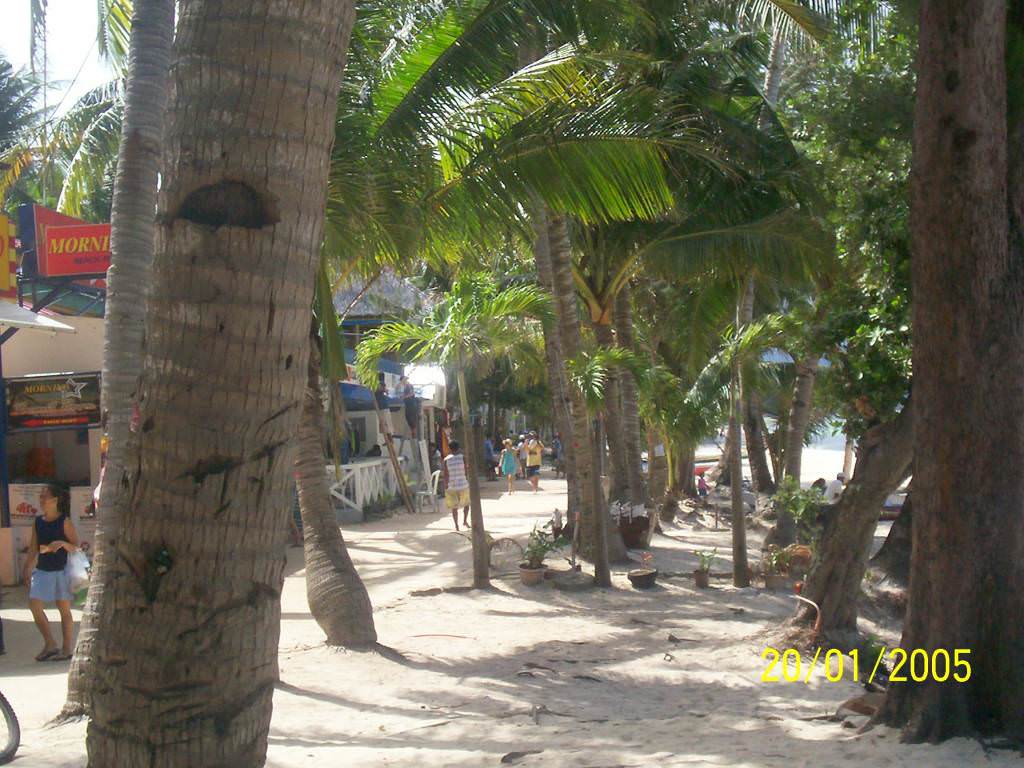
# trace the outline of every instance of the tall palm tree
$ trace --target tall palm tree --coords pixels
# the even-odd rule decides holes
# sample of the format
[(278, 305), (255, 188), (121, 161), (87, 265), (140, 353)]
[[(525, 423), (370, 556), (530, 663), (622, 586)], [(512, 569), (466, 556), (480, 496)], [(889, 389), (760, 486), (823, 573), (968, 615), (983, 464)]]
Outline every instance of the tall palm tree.
[[(327, 637), (327, 644), (357, 649), (373, 648), (377, 639), (369, 595), (348, 554), (331, 501), (324, 465), (324, 442), (325, 430), (321, 380), (322, 349), (341, 337), (334, 315), (326, 273), (321, 264), (317, 287), (316, 316), (310, 330), (310, 358), (307, 368), (307, 382), (299, 426), (295, 471), (303, 529), (307, 595), (311, 613)], [(338, 372), (328, 369), (327, 382), (332, 389), (337, 388)]]
[(470, 485), (474, 588), (486, 588), (489, 584), (489, 555), (486, 540), (480, 495), (476, 453), (472, 436), (472, 412), (469, 400), (468, 376), (473, 370), (490, 365), (495, 356), (521, 343), (524, 318), (544, 319), (548, 311), (548, 298), (536, 286), (522, 285), (501, 289), (493, 278), (481, 273), (466, 273), (458, 276), (442, 300), (419, 322), (388, 322), (365, 338), (357, 349), (357, 368), (362, 379), (369, 382), (376, 379), (376, 363), (383, 355), (391, 352), (404, 354), (410, 361), (428, 361), (453, 368), (456, 374), (460, 403), (464, 451)]
[(158, 208), (158, 237), (146, 331), (147, 349), (140, 396), (139, 441), (127, 463), (131, 512), (121, 517), (113, 544), (118, 552), (96, 634), (95, 656), (103, 662), (103, 687), (95, 686), (87, 743), (90, 762), (99, 765), (206, 764), (261, 765), (265, 759), (277, 654), (287, 508), (299, 410), (307, 380), (309, 312), (320, 245), (335, 106), (354, 9), (347, 1), (192, 0), (181, 4), (164, 170)]
[[(143, 339), (154, 246), (157, 185), (162, 149), (174, 19), (175, 0), (135, 0), (116, 174), (113, 191), (111, 226), (111, 265), (107, 273), (107, 293), (104, 317), (104, 356), (101, 397), (108, 447), (101, 485), (93, 577), (69, 679), (67, 711), (81, 707), (88, 712), (89, 675), (95, 671), (92, 650), (97, 616), (103, 613), (111, 553), (105, 543), (115, 537), (119, 519), (130, 501), (124, 492), (127, 470), (125, 460), (131, 452), (136, 432), (130, 429), (132, 416), (138, 406), (138, 388), (143, 366)], [(106, 16), (122, 8), (115, 4)]]

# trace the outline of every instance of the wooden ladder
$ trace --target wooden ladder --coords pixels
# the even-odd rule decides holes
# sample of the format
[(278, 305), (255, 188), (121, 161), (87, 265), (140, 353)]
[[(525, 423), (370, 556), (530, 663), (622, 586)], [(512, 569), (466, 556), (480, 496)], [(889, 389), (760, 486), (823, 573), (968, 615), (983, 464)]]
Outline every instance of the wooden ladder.
[(375, 397), (374, 399), (374, 407), (380, 424), (384, 432), (385, 442), (401, 496), (406, 507), (411, 514), (416, 514), (415, 504), (405, 479), (394, 443), (390, 421), (390, 411), (387, 412), (387, 418), (383, 416)]

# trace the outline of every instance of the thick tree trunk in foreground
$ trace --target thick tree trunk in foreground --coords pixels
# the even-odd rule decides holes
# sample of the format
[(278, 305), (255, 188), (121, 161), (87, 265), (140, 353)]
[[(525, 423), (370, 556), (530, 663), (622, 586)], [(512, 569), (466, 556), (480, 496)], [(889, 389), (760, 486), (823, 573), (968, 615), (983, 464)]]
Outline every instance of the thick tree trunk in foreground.
[[(610, 586), (608, 539), (608, 514), (591, 448), (594, 444), (589, 417), (579, 388), (570, 385), (568, 389), (572, 405), (573, 430), (571, 436), (571, 449), (576, 457), (577, 475), (583, 495), (583, 506), (580, 523), (580, 539), (582, 551), (592, 557), (595, 569), (595, 583), (601, 586)], [(571, 250), (564, 216), (552, 215), (549, 222), (549, 237), (556, 315), (559, 327), (563, 353), (566, 360), (577, 358), (580, 352), (580, 334), (577, 301), (571, 270)]]
[(911, 555), (912, 551), (912, 495), (908, 493), (899, 515), (893, 522), (888, 535), (882, 546), (871, 560), (871, 565), (884, 571), (889, 578), (900, 584), (906, 585), (909, 580)]
[(136, 0), (133, 11), (124, 112), (112, 203), (111, 266), (107, 274), (102, 400), (108, 445), (101, 489), (92, 577), (68, 679), (68, 694), (64, 714), (88, 713), (97, 614), (102, 610), (109, 570), (110, 542), (116, 540), (117, 524), (128, 498), (122, 492), (125, 480), (125, 461), (133, 436), (130, 425), (142, 369), (146, 300), (151, 279), (156, 217), (157, 184), (165, 119), (174, 14), (174, 0)]
[[(628, 501), (630, 497), (629, 482), (626, 475), (629, 458), (626, 453), (620, 384), (621, 373), (616, 366), (610, 365), (604, 387), (604, 401), (602, 406), (605, 437), (607, 439), (609, 460), (606, 473), (610, 479), (609, 494), (609, 501)], [(598, 345), (605, 349), (611, 349), (616, 345), (611, 325), (597, 323), (593, 328)]]
[(262, 0), (182, 1), (160, 198), (152, 290), (146, 324), (147, 351), (140, 391), (139, 445), (128, 459), (127, 493), (131, 502), (110, 545), (117, 548), (96, 629), (92, 708), (87, 740), (90, 765), (107, 767), (259, 766), (264, 763), (277, 667), (280, 603), (295, 437), (305, 388), (310, 309), (322, 238), (326, 188), (337, 95), (354, 9), (346, 0), (308, 0), (302, 3)]
[[(802, 594), (819, 605), (821, 612), (821, 632), (837, 645), (846, 649), (856, 645), (857, 604), (873, 537), (883, 502), (907, 475), (913, 456), (912, 410), (918, 405), (909, 402), (894, 420), (868, 430), (861, 443), (861, 452), (854, 474), (835, 507), (826, 526), (813, 566), (805, 582)], [(800, 620), (812, 623), (815, 617), (812, 609), (801, 610)]]
[[(642, 442), (643, 442), (636, 380), (631, 370), (623, 369), (618, 372), (622, 407), (622, 420), (624, 435), (626, 466), (626, 476), (630, 499), (633, 504), (645, 504), (648, 498), (644, 485), (641, 462)], [(626, 284), (616, 296), (614, 311), (614, 321), (618, 346), (631, 351), (636, 350), (631, 301), (632, 290)], [(649, 455), (649, 462), (653, 458)]]
[(458, 365), (457, 377), (463, 428), (463, 452), (469, 484), (470, 496), (470, 518), (472, 529), (471, 534), (473, 569), (473, 588), (486, 588), (490, 586), (489, 575), (489, 552), (483, 520), (479, 481), (478, 456), (482, 453), (475, 448), (474, 431), (468, 397), (468, 388), (466, 380), (464, 362), (460, 359)]
[(373, 648), (377, 641), (371, 604), (367, 591), (348, 554), (330, 498), (330, 491), (325, 470), (324, 442), (324, 414), (320, 382), (320, 358), (319, 341), (314, 333), (309, 340), (311, 347), (306, 386), (297, 438), (298, 448), (295, 470), (303, 528), (307, 597), (312, 615), (327, 637), (327, 644), (356, 649)]
[[(1011, 50), (1007, 49), (1007, 3), (997, 0), (962, 3), (933, 1), (921, 4), (912, 186), (913, 289), (915, 440), (913, 543), (909, 595), (902, 644), (905, 649), (970, 649), (971, 676), (966, 683), (893, 683), (878, 719), (904, 728), (905, 739), (933, 742), (966, 734), (1001, 732), (1018, 741), (1024, 739), (1024, 492), (1024, 388), (1021, 384), (1024, 367), (1024, 124), (1018, 102), (1024, 83), (1018, 55), (1024, 30), (1024, 3), (1010, 3)], [(1008, 113), (1007, 94), (1015, 101)]]
[[(572, 406), (568, 395), (565, 367), (558, 327), (554, 324), (545, 323), (543, 327), (545, 358), (547, 377), (552, 398), (555, 425), (562, 438), (562, 457), (567, 485), (567, 520), (576, 520), (581, 506), (581, 496), (576, 467), (576, 454), (571, 448), (572, 424), (570, 415)], [(533, 207), (534, 255), (540, 286), (553, 295), (553, 281), (548, 233), (548, 219), (545, 208), (539, 203)]]
[(799, 483), (801, 479), (802, 465), (802, 454), (805, 437), (812, 410), (813, 389), (820, 358), (816, 355), (810, 355), (796, 363), (796, 378), (794, 384), (792, 401), (785, 441), (784, 457), (785, 467), (784, 476), (793, 478)]

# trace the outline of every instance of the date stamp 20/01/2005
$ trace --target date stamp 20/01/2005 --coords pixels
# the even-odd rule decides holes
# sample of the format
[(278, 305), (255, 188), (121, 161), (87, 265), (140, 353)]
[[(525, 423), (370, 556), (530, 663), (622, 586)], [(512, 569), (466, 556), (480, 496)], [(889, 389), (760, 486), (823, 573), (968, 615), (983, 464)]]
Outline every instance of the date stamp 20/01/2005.
[[(890, 682), (927, 681), (966, 683), (970, 678), (972, 669), (969, 661), (970, 649), (937, 649), (930, 651), (919, 648), (908, 651), (898, 647), (889, 649), (882, 647), (874, 658), (865, 658), (865, 671), (870, 664), (868, 683), (874, 682), (880, 671)], [(859, 650), (855, 649), (846, 654), (836, 648), (824, 652), (819, 647), (809, 663), (796, 648), (781, 650), (766, 646), (760, 657), (768, 662), (761, 674), (761, 682), (803, 682), (808, 684), (818, 668), (828, 682), (837, 682), (846, 679), (846, 664), (851, 663), (852, 682), (862, 683), (862, 659)], [(891, 670), (882, 667), (883, 657), (891, 664)]]

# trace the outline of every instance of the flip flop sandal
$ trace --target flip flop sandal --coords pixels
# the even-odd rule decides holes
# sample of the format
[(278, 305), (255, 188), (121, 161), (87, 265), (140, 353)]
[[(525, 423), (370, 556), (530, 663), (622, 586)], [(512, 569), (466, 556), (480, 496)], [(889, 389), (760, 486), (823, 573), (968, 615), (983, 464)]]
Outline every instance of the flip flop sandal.
[(58, 653), (46, 659), (46, 661), (58, 662), (71, 660), (72, 656), (71, 654)]
[(35, 660), (38, 662), (46, 661), (59, 654), (58, 649), (49, 649), (41, 652), (35, 656)]

